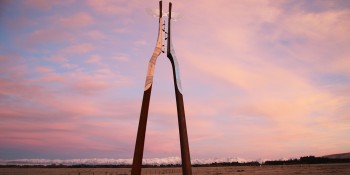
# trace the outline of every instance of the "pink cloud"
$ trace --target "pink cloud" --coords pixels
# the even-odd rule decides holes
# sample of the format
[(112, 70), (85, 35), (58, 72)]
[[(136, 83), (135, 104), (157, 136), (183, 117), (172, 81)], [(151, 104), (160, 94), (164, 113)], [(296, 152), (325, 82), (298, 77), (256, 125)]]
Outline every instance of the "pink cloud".
[(115, 76), (111, 74), (96, 73), (95, 75), (90, 75), (86, 73), (82, 72), (74, 72), (62, 75), (55, 73), (44, 75), (39, 79), (39, 81), (48, 82), (56, 82), (61, 83), (68, 89), (72, 91), (77, 93), (88, 94), (93, 94), (104, 90), (116, 85), (115, 83), (118, 79), (114, 80), (114, 81), (110, 79), (115, 78)]
[(42, 74), (40, 78), (35, 81), (41, 84), (41, 82), (46, 83), (59, 83), (67, 90), (77, 93), (87, 95), (85, 94), (90, 94), (90, 95), (105, 91), (113, 87), (120, 87), (127, 86), (130, 81), (127, 77), (120, 75), (120, 73), (114, 71), (104, 65), (101, 60), (96, 61), (93, 56), (89, 63), (98, 65), (102, 67), (90, 73), (82, 71), (80, 68), (75, 68), (73, 67), (71, 72), (69, 72), (62, 74), (47, 71), (47, 74)]
[(64, 49), (63, 52), (69, 54), (82, 54), (87, 53), (93, 50), (94, 50), (95, 46), (91, 45), (93, 44), (85, 43), (81, 43), (83, 44), (78, 44), (70, 46)]
[(40, 66), (41, 67), (37, 67), (36, 70), (37, 72), (42, 73), (50, 73), (54, 71), (53, 69), (48, 67)]
[(99, 81), (96, 79), (92, 77), (88, 76), (83, 76), (81, 77), (80, 77), (73, 82), (69, 82), (68, 85), (69, 86), (74, 90), (80, 92), (87, 93), (89, 94), (93, 92), (96, 92), (102, 89), (105, 89), (110, 86), (108, 82), (103, 81)]
[(89, 25), (93, 23), (93, 18), (88, 14), (84, 12), (81, 12), (69, 17), (61, 18), (59, 20), (62, 25), (68, 28), (81, 28)]
[[(74, 64), (72, 64), (70, 59), (67, 58), (69, 57), (64, 54), (66, 53), (62, 53), (60, 54), (55, 54), (46, 58), (47, 61), (52, 62), (56, 64), (59, 64), (61, 68), (71, 69), (75, 69), (79, 67), (78, 65)], [(46, 79), (51, 79), (53, 77), (57, 77), (60, 75), (51, 75), (51, 77), (46, 77)]]
[[(9, 96), (14, 95), (18, 96), (31, 97), (39, 94), (40, 92), (37, 85), (31, 85), (31, 81), (22, 79), (22, 75), (21, 74), (18, 78), (15, 74), (15, 77), (11, 75), (9, 75), (9, 77), (4, 78), (0, 78), (0, 93), (3, 95)], [(26, 93), (29, 92), (31, 93)]]
[(6, 78), (11, 78), (15, 79), (23, 76), (27, 70), (25, 65), (23, 64), (25, 63), (23, 59), (17, 54), (7, 54), (3, 55), (0, 55), (0, 61), (1, 63), (0, 68), (0, 72), (5, 78), (7, 74), (9, 76)]
[(89, 0), (88, 3), (93, 9), (101, 13), (114, 14), (119, 14), (128, 13), (130, 12), (130, 8), (126, 7), (133, 1), (119, 0), (118, 1), (112, 0), (107, 0), (103, 1), (95, 0)]
[(61, 55), (54, 55), (49, 58), (47, 59), (50, 61), (56, 62), (59, 63), (63, 63), (68, 61), (66, 57), (65, 59), (65, 56)]
[(147, 45), (147, 42), (144, 40), (138, 40), (134, 42), (134, 45), (139, 46), (143, 46)]
[[(88, 99), (77, 96), (73, 97), (61, 96), (58, 97), (51, 94), (46, 93), (45, 96), (40, 96), (39, 99), (30, 99), (36, 103), (41, 102), (47, 106), (55, 109), (56, 116), (47, 111), (39, 111), (32, 107), (26, 110), (19, 103), (15, 104), (8, 104), (4, 106), (6, 108), (1, 107), (0, 112), (3, 120), (19, 121), (17, 122), (12, 122), (8, 125), (0, 127), (0, 140), (7, 145), (13, 146), (20, 144), (25, 144), (28, 148), (35, 149), (32, 147), (41, 148), (45, 150), (55, 149), (57, 151), (68, 149), (72, 151), (92, 150), (101, 151), (109, 151), (116, 150), (115, 142), (119, 143), (118, 147), (131, 141), (130, 139), (134, 140), (133, 136), (136, 131), (130, 130), (131, 126), (127, 124), (111, 122), (105, 122), (99, 121), (93, 122), (86, 119), (85, 116), (95, 115), (102, 117), (106, 114), (98, 104)], [(31, 120), (33, 117), (42, 119), (36, 122)], [(113, 112), (113, 117), (118, 119), (118, 114)], [(6, 113), (4, 109), (8, 109), (11, 113)], [(110, 140), (106, 142), (101, 142), (101, 140)], [(17, 113), (15, 118), (14, 110)], [(53, 122), (50, 119), (59, 121)], [(21, 119), (26, 118), (26, 121)], [(99, 138), (97, 140), (92, 138)], [(46, 108), (46, 110), (51, 108)], [(121, 130), (124, 132), (119, 132)]]
[(52, 0), (48, 1), (44, 0), (29, 0), (24, 2), (26, 3), (26, 4), (32, 7), (42, 10), (48, 10), (57, 5), (68, 4), (70, 4), (76, 0)]
[(116, 33), (127, 33), (130, 31), (126, 28), (118, 28), (114, 30)]
[[(35, 148), (39, 148), (43, 151), (49, 151), (54, 148), (57, 151), (63, 151), (66, 153), (68, 149), (73, 152), (81, 152), (85, 150), (103, 151), (107, 151), (109, 152), (120, 148), (114, 144), (118, 141), (120, 146), (124, 142), (128, 143), (131, 138), (129, 132), (128, 133), (129, 128), (122, 126), (124, 125), (99, 122), (88, 122), (82, 119), (83, 120), (74, 120), (77, 122), (72, 122), (71, 120), (63, 121), (59, 121), (54, 123), (43, 120), (39, 122), (20, 121), (15, 125), (8, 125), (0, 128), (0, 140), (11, 146), (21, 144), (25, 144), (29, 148), (35, 150)], [(127, 133), (118, 132), (115, 128), (119, 128), (121, 130), (126, 131)], [(101, 142), (101, 140), (110, 140), (106, 142)], [(105, 130), (111, 131), (106, 134)], [(93, 139), (98, 138), (100, 139)]]
[[(40, 107), (45, 106), (49, 110), (59, 111), (65, 115), (69, 114), (74, 116), (75, 115), (91, 114), (96, 112), (96, 108), (92, 102), (86, 101), (80, 98), (71, 99), (69, 96), (65, 96), (55, 95), (52, 90), (50, 90), (40, 85), (27, 85), (26, 81), (16, 82), (1, 80), (2, 87), (1, 90), (2, 95), (11, 96), (15, 94), (16, 98), (17, 104), (10, 103), (6, 105), (1, 108), (2, 113), (5, 116), (17, 116), (19, 117), (29, 115), (27, 116), (42, 117), (46, 118), (48, 114), (40, 110)], [(36, 107), (29, 108), (22, 104), (26, 101), (30, 101)], [(79, 103), (81, 105), (75, 105)]]
[[(61, 92), (54, 92), (58, 90), (49, 89), (44, 86), (40, 85), (29, 85), (24, 81), (18, 82), (16, 83), (8, 80), (6, 85), (4, 81), (5, 80), (1, 80), (2, 88), (1, 89), (2, 95), (11, 96), (15, 96), (15, 103), (12, 102), (7, 104), (0, 109), (2, 116), (16, 116), (20, 118), (25, 116), (37, 118), (44, 118), (51, 117), (55, 116), (64, 118), (67, 117), (72, 117), (82, 115), (88, 115), (94, 114), (98, 111), (95, 103), (88, 100), (84, 100), (84, 97), (77, 95), (73, 95), (77, 97), (74, 97), (65, 95)], [(25, 104), (26, 101), (30, 101), (32, 103), (32, 107), (27, 107)], [(46, 110), (42, 111), (41, 109), (43, 106)], [(58, 113), (62, 116), (56, 114)]]
[(345, 52), (345, 54), (338, 57), (334, 59), (332, 64), (331, 67), (332, 72), (336, 72), (345, 73), (349, 75), (350, 71), (350, 60), (348, 59), (350, 56), (350, 54), (346, 54)]
[(115, 60), (125, 62), (129, 60), (129, 56), (126, 54), (119, 54), (115, 56), (111, 59)]
[(30, 6), (40, 9), (48, 10), (49, 9), (53, 7), (51, 6), (53, 6), (58, 2), (53, 1), (37, 0), (30, 0), (25, 2)]
[(326, 11), (315, 13), (306, 12), (304, 13), (300, 13), (290, 17), (284, 24), (283, 22), (283, 28), (291, 34), (296, 35), (307, 37), (307, 38), (316, 42), (323, 41), (329, 41), (330, 38), (334, 39), (335, 38), (340, 41), (347, 40), (348, 36), (343, 34), (346, 34), (347, 29), (349, 28), (350, 24), (345, 18), (350, 16), (349, 12), (345, 10), (339, 10), (335, 11), (328, 10), (330, 11)]
[[(12, 56), (1, 56), (2, 63), (8, 63), (10, 69), (2, 69), (4, 77), (0, 79), (0, 93), (5, 96), (15, 96), (15, 103), (8, 103), (0, 109), (1, 116), (15, 116), (19, 117), (23, 116), (44, 117), (54, 116), (57, 112), (65, 116), (95, 115), (99, 115), (102, 112), (99, 108), (98, 102), (89, 99), (98, 97), (98, 92), (102, 92), (109, 88), (123, 86), (127, 82), (127, 78), (119, 75), (109, 69), (105, 68), (98, 69), (94, 74), (76, 71), (65, 73), (64, 74), (58, 73), (51, 67), (43, 66), (39, 66), (34, 69), (34, 71), (40, 73), (39, 78), (31, 78), (31, 79), (24, 77), (33, 71), (25, 66), (18, 70), (17, 67), (11, 67), (22, 60), (15, 61)], [(23, 102), (29, 101), (35, 106), (31, 107), (27, 107)], [(42, 111), (40, 107), (45, 107), (49, 112)], [(47, 86), (53, 83), (60, 86)], [(20, 72), (24, 72), (21, 74), (17, 74)], [(87, 96), (88, 93), (91, 97)]]
[(97, 55), (92, 55), (86, 62), (86, 63), (93, 64), (101, 64), (101, 58)]
[(68, 41), (73, 38), (72, 37), (71, 34), (65, 31), (59, 29), (53, 28), (49, 28), (45, 29), (39, 29), (33, 32), (27, 36), (25, 36), (24, 43), (26, 46), (30, 46), (41, 45), (46, 43), (55, 42), (59, 42)]
[(106, 38), (105, 34), (99, 31), (93, 30), (95, 31), (90, 31), (85, 33), (85, 35), (93, 39), (99, 40), (104, 39)]
[(11, 30), (13, 30), (18, 31), (28, 26), (34, 25), (37, 24), (37, 21), (33, 21), (31, 20), (26, 16), (21, 16), (16, 19), (14, 20), (5, 20), (5, 24), (4, 27), (9, 28)]

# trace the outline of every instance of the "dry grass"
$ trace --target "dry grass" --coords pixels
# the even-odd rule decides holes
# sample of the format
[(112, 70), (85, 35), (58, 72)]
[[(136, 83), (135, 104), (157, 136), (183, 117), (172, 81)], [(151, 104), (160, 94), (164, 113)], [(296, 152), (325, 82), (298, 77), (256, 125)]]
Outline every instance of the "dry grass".
[[(259, 167), (243, 166), (219, 167), (193, 167), (193, 175), (284, 175), (288, 174), (293, 175), (310, 175), (308, 174), (317, 175), (350, 175), (350, 164), (323, 164), (321, 165), (304, 165), (264, 166)], [(130, 168), (0, 168), (0, 175), (130, 175)], [(182, 173), (181, 168), (145, 168), (141, 171), (143, 175), (181, 175)]]

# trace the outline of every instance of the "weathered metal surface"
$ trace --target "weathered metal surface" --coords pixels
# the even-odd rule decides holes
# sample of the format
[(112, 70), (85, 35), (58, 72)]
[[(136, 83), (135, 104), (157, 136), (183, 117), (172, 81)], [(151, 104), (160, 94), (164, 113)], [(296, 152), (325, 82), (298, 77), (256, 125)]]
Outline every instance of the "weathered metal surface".
[(167, 56), (171, 62), (173, 71), (173, 75), (175, 88), (176, 102), (177, 106), (178, 120), (179, 129), (180, 141), (181, 150), (182, 166), (183, 174), (186, 175), (192, 175), (192, 170), (191, 163), (189, 146), (186, 123), (184, 105), (182, 91), (180, 76), (179, 67), (175, 54), (175, 52), (172, 44), (171, 35), (171, 18), (172, 4), (170, 1), (169, 6), (168, 27), (168, 36), (167, 41), (168, 39), (167, 48)]

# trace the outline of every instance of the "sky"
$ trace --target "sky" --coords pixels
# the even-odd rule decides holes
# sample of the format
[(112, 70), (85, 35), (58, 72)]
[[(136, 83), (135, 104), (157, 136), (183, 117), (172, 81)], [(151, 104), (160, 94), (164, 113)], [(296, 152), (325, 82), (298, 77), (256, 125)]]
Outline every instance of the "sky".
[[(173, 11), (179, 12), (182, 18), (172, 24), (172, 40), (180, 68), (190, 148), (191, 158), (236, 157), (253, 160), (260, 159), (296, 158), (308, 155), (319, 156), (336, 153), (350, 152), (350, 1), (344, 0), (304, 1), (282, 0), (236, 1), (226, 0), (173, 0)], [(158, 1), (124, 0), (49, 0), (0, 0), (0, 159), (42, 158), (49, 159), (108, 158), (132, 158), (134, 149), (148, 62), (156, 45), (158, 20), (147, 14), (146, 8), (158, 8)], [(171, 65), (165, 54), (161, 54), (157, 61), (148, 119), (144, 158), (180, 157), (180, 150), (175, 95)], [(167, 10), (169, 1), (162, 1)]]

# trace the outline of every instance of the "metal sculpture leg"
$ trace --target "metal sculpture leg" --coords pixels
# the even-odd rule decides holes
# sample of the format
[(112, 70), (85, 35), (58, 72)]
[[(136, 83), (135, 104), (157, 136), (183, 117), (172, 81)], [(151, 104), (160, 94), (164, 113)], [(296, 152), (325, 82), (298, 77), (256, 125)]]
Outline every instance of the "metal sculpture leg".
[(186, 175), (192, 175), (191, 163), (188, 139), (186, 122), (185, 118), (185, 114), (183, 98), (182, 91), (180, 76), (179, 68), (178, 64), (172, 44), (171, 39), (171, 14), (172, 4), (170, 1), (169, 6), (168, 27), (168, 36), (167, 41), (168, 39), (167, 48), (167, 56), (170, 60), (172, 65), (175, 90), (177, 108), (178, 118), (179, 132), (180, 138), (181, 152), (182, 162), (182, 166), (183, 174)]
[(156, 61), (162, 50), (162, 24), (161, 26), (162, 20), (162, 1), (160, 1), (159, 4), (160, 9), (159, 18), (159, 24), (158, 37), (156, 47), (150, 60), (148, 65), (148, 69), (145, 86), (142, 104), (140, 117), (137, 135), (133, 161), (131, 174), (134, 175), (140, 175), (141, 173), (142, 160), (143, 156), (145, 138), (147, 121), (148, 115), (149, 105), (151, 94), (153, 79)]
[(143, 155), (145, 138), (147, 121), (148, 115), (149, 104), (151, 93), (151, 88), (153, 87), (151, 87), (146, 91), (144, 91), (143, 101), (142, 104), (140, 117), (138, 129), (136, 142), (134, 154), (131, 174), (134, 175), (140, 175), (141, 173), (141, 168)]

